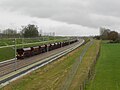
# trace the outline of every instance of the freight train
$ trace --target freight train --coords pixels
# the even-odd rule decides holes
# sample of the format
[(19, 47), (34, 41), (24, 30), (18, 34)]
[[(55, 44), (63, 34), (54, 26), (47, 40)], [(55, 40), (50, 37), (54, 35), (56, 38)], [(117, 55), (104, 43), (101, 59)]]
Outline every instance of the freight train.
[(66, 46), (70, 44), (72, 44), (78, 41), (79, 40), (75, 39), (73, 40), (62, 42), (58, 42), (49, 44), (45, 44), (40, 46), (31, 47), (27, 48), (23, 48), (17, 49), (17, 59), (22, 59), (30, 57), (43, 53), (53, 50), (59, 48)]

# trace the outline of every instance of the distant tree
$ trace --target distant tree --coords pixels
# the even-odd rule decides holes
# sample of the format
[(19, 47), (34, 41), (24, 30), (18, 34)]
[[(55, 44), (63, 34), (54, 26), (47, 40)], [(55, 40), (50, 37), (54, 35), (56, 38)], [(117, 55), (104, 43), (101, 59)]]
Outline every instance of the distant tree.
[(100, 36), (94, 36), (93, 38), (100, 40)]
[(24, 27), (23, 28), (21, 32), (22, 35), (27, 38), (34, 37), (38, 37), (39, 33), (38, 31), (38, 27), (34, 25), (28, 24), (30, 25), (28, 25)]
[(108, 36), (111, 30), (109, 29), (102, 28), (100, 34), (101, 39), (104, 40), (108, 40)]
[(100, 35), (101, 37), (106, 29), (102, 27), (100, 27)]
[(17, 34), (17, 31), (9, 28), (5, 30), (4, 29), (3, 34), (9, 35), (13, 35)]
[(118, 32), (114, 31), (111, 31), (108, 36), (109, 40), (110, 40), (114, 41), (118, 39)]

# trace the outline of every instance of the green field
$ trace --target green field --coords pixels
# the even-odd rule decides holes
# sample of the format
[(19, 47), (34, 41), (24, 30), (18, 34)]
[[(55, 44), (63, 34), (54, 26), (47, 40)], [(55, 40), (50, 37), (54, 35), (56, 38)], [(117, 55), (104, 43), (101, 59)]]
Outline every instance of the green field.
[(96, 65), (95, 71), (95, 75), (88, 85), (87, 86), (86, 90), (120, 90), (120, 44), (112, 44), (102, 43), (101, 51), (100, 56)]
[[(23, 44), (28, 43), (32, 43), (46, 41), (59, 39), (64, 39), (66, 37), (56, 37), (48, 36), (50, 37), (46, 36), (42, 37), (44, 36), (36, 38), (17, 38), (16, 41), (17, 44), (21, 44), (25, 43)], [(14, 38), (0, 38), (0, 46), (14, 45)]]

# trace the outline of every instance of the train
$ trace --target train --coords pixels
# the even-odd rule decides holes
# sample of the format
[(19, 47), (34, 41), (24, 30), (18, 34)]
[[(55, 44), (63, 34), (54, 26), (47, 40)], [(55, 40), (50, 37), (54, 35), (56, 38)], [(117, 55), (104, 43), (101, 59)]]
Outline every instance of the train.
[(78, 41), (79, 40), (75, 39), (73, 40), (61, 42), (52, 43), (48, 44), (40, 45), (41, 46), (36, 46), (25, 48), (21, 48), (17, 49), (17, 52), (16, 50), (17, 53), (17, 57), (16, 55), (17, 59), (22, 59), (30, 57), (44, 53), (50, 51), (60, 48), (66, 46), (70, 44), (72, 44)]

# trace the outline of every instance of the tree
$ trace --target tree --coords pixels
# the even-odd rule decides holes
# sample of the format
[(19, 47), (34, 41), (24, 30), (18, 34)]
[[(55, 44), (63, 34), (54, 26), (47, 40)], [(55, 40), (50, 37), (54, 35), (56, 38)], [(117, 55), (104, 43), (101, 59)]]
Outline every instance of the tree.
[(108, 36), (110, 31), (112, 31), (110, 29), (102, 28), (100, 28), (100, 38), (103, 40), (108, 40)]
[(100, 36), (94, 36), (94, 38), (100, 40)]
[(39, 35), (38, 28), (37, 26), (29, 24), (28, 26), (23, 27), (21, 34), (25, 37), (27, 38), (32, 37), (37, 37)]
[(14, 38), (17, 37), (17, 30), (12, 29), (8, 28), (9, 29), (5, 29), (2, 33), (3, 34), (2, 37), (10, 38)]
[(17, 34), (17, 31), (9, 28), (5, 30), (4, 29), (3, 34), (9, 35), (13, 35)]
[(118, 39), (118, 32), (114, 31), (111, 31), (108, 36), (109, 40), (110, 40), (114, 41)]

